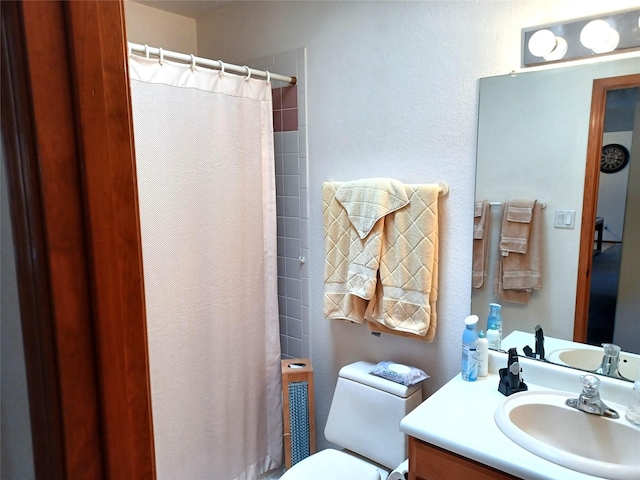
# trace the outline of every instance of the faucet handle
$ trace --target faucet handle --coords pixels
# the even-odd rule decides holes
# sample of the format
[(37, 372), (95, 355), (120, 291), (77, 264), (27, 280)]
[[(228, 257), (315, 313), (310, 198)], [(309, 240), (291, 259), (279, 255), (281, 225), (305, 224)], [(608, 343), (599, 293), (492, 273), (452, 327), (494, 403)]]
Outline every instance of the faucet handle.
[(605, 355), (618, 358), (621, 350), (621, 347), (615, 344), (607, 343), (603, 343), (602, 345), (604, 352)]
[(580, 378), (583, 384), (583, 395), (586, 395), (590, 397), (595, 396), (599, 394), (599, 387), (601, 382), (600, 379), (593, 375), (589, 374), (584, 374)]

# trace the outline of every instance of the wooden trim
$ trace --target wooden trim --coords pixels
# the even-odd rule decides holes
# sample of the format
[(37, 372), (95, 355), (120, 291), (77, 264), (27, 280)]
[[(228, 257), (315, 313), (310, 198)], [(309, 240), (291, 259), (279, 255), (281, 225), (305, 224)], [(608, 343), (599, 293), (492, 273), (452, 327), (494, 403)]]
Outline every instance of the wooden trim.
[[(17, 23), (24, 33), (15, 30), (8, 33), (17, 42), (24, 39), (25, 49), (13, 52), (25, 66), (22, 96), (28, 99), (6, 114), (31, 120), (33, 129), (5, 126), (5, 110), (3, 102), (3, 135), (15, 136), (8, 164), (14, 175), (11, 203), (12, 217), (17, 219), (18, 235), (36, 237), (29, 243), (16, 238), (17, 259), (28, 267), (30, 258), (37, 266), (18, 271), (24, 276), (20, 296), (24, 322), (30, 404), (34, 426), (34, 455), (39, 463), (38, 478), (155, 478), (155, 472), (140, 235), (138, 216), (133, 137), (126, 58), (123, 2), (119, 1), (23, 1), (7, 9), (20, 13)], [(4, 36), (5, 30), (5, 1), (2, 8)], [(41, 425), (50, 426), (49, 430), (35, 431)], [(28, 322), (43, 311), (33, 324)]]
[(586, 342), (588, 318), (591, 271), (593, 253), (594, 227), (596, 215), (602, 144), (606, 99), (607, 92), (613, 90), (638, 87), (640, 83), (640, 74), (628, 75), (594, 80), (593, 85), (587, 152), (580, 243), (573, 340), (582, 343)]
[(63, 2), (66, 9), (70, 42), (71, 69), (75, 84), (78, 129), (82, 132), (80, 145), (82, 160), (91, 281), (94, 303), (95, 327), (104, 438), (107, 449), (105, 453), (107, 478), (155, 478), (155, 471), (143, 277), (132, 115), (131, 111), (124, 22), (124, 5), (121, 1), (90, 1)]
[(4, 2), (2, 6), (2, 62), (1, 66), (2, 140), (5, 153), (8, 192), (15, 248), (15, 256), (27, 380), (32, 437), (35, 478), (58, 479), (65, 478), (63, 419), (60, 402), (60, 390), (58, 380), (58, 366), (55, 344), (55, 327), (51, 301), (50, 283), (47, 252), (47, 241), (43, 216), (36, 136), (29, 89), (29, 75), (26, 60), (22, 15), (19, 2)]

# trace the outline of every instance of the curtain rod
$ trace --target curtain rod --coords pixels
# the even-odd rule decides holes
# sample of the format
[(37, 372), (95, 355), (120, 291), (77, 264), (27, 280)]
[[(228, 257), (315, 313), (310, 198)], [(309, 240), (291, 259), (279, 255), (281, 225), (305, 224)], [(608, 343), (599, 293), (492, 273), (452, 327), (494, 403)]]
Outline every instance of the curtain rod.
[(171, 51), (131, 42), (128, 42), (129, 55), (133, 52), (144, 54), (148, 58), (150, 54), (157, 56), (161, 59), (164, 58), (213, 68), (218, 70), (227, 71), (240, 75), (259, 77), (266, 80), (276, 80), (285, 82), (295, 86), (297, 82), (297, 78), (293, 76), (286, 76), (261, 70), (253, 69), (249, 67), (236, 65), (216, 60), (212, 60), (204, 58)]

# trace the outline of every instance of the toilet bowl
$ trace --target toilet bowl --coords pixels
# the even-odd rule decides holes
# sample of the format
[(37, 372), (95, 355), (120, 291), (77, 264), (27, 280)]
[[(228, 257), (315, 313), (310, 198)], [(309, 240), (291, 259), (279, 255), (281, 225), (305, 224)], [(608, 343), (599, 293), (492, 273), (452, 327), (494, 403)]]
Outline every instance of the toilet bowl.
[(325, 449), (297, 463), (284, 473), (280, 480), (385, 480), (387, 474), (407, 458), (407, 436), (398, 429), (401, 419), (422, 402), (422, 397), (420, 384), (414, 385), (408, 387), (371, 374), (374, 364), (369, 362), (361, 361), (343, 367), (340, 371), (324, 432), (326, 440), (344, 449)]

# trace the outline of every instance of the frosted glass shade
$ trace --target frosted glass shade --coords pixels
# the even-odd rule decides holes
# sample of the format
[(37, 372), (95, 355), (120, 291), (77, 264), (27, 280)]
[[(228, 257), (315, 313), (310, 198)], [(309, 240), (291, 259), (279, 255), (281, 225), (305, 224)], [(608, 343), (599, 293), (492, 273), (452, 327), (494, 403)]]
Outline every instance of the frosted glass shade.
[(605, 53), (613, 51), (618, 45), (620, 38), (618, 32), (609, 25), (609, 23), (604, 20), (595, 20), (588, 23), (582, 30), (580, 36), (580, 40), (584, 47), (591, 49), (595, 53)]
[(528, 47), (531, 54), (537, 57), (543, 57), (546, 61), (562, 59), (567, 51), (567, 42), (561, 37), (556, 37), (554, 33), (547, 29), (543, 29), (536, 32), (531, 36), (528, 43)]

